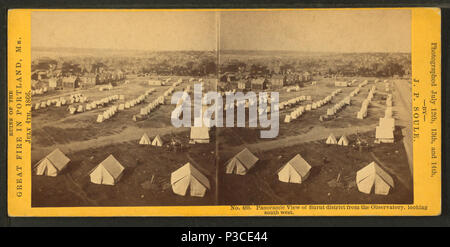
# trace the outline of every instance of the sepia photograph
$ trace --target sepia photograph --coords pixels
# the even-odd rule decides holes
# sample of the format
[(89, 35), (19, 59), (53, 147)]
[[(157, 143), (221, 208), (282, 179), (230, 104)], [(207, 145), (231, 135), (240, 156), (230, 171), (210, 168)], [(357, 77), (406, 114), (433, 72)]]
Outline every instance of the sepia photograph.
[(413, 171), (411, 37), (411, 9), (331, 9), (327, 10), (281, 10), (85, 11), (37, 11), (31, 13), (32, 175), (31, 207), (142, 206), (259, 205), (369, 204), (413, 204)]
[[(220, 16), (219, 89), (224, 91), (265, 92), (278, 92), (279, 130), (276, 138), (261, 138), (259, 132), (265, 127), (243, 128), (222, 128), (218, 131), (220, 168), (219, 188), (221, 204), (251, 205), (286, 204), (332, 204), (413, 203), (412, 162), (411, 52), (411, 10), (333, 10), (275, 11), (223, 11)], [(271, 112), (272, 103), (262, 112)]]
[(97, 11), (93, 12), (34, 12), (31, 18), (32, 56), (33, 120), (32, 161), (34, 172), (32, 179), (32, 206), (38, 207), (59, 206), (125, 206), (182, 205), (215, 205), (215, 136), (213, 130), (205, 128), (174, 127), (171, 122), (171, 114), (177, 106), (171, 104), (171, 96), (178, 91), (192, 93), (194, 83), (202, 83), (206, 90), (215, 90), (217, 77), (217, 36), (216, 13), (206, 11), (110, 12)]

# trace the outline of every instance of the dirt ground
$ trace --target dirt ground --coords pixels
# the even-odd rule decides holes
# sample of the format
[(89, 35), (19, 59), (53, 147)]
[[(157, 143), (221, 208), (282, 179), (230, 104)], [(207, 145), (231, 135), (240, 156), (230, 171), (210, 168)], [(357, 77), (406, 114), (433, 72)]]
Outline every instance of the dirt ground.
[[(96, 116), (105, 109), (98, 109), (71, 116), (65, 107), (57, 108), (53, 106), (32, 112), (33, 135), (32, 144), (32, 165), (56, 148), (60, 148), (71, 160), (68, 169), (56, 177), (32, 176), (32, 206), (115, 206), (172, 205), (215, 205), (215, 178), (216, 156), (220, 165), (246, 146), (260, 158), (256, 167), (245, 176), (226, 175), (220, 170), (219, 193), (219, 204), (266, 204), (361, 203), (412, 203), (412, 178), (408, 166), (408, 160), (403, 143), (407, 114), (397, 114), (398, 109), (394, 97), (394, 117), (403, 119), (397, 125), (395, 144), (373, 145), (375, 127), (378, 123), (378, 119), (384, 115), (385, 101), (384, 83), (373, 84), (373, 78), (356, 78), (358, 82), (353, 87), (347, 87), (328, 104), (319, 109), (308, 112), (290, 123), (283, 123), (284, 116), (291, 112), (292, 108), (280, 111), (280, 129), (278, 138), (266, 140), (259, 138), (260, 128), (219, 128), (212, 132), (213, 136), (210, 144), (189, 145), (189, 128), (173, 128), (170, 122), (170, 115), (175, 106), (170, 104), (170, 97), (166, 97), (167, 104), (161, 106), (151, 113), (146, 121), (132, 122), (132, 115), (139, 113), (139, 109), (158, 97), (170, 86), (154, 86), (155, 90), (142, 104), (123, 111), (102, 123), (96, 123)], [(210, 179), (211, 188), (203, 198), (175, 196), (170, 187), (170, 173), (190, 161)], [(375, 160), (394, 178), (395, 187), (388, 196), (366, 195), (357, 191), (354, 182), (356, 171)], [(137, 78), (126, 84), (121, 83), (111, 91), (100, 91), (95, 88), (74, 91), (65, 90), (33, 97), (33, 103), (74, 93), (81, 93), (91, 101), (115, 94), (123, 94), (127, 100), (137, 97), (150, 87), (144, 80)], [(125, 174), (116, 186), (96, 185), (89, 182), (88, 172), (109, 155), (113, 154), (126, 168)], [(298, 185), (281, 183), (277, 178), (276, 171), (297, 153), (302, 155), (313, 167), (311, 176), (302, 184)], [(316, 85), (306, 85), (298, 92), (288, 92), (280, 89), (280, 101), (303, 95), (310, 95), (314, 101), (323, 98), (336, 89), (332, 80), (328, 78), (319, 78)], [(346, 134), (352, 143), (357, 132), (370, 143), (371, 147), (360, 152), (351, 147), (329, 146), (322, 143), (331, 132), (338, 136)], [(166, 144), (173, 135), (184, 142), (186, 147), (183, 151), (174, 152), (165, 147), (144, 146), (136, 144), (144, 132), (153, 137), (159, 133)], [(345, 97), (364, 79), (371, 80), (352, 100), (351, 104), (336, 114), (336, 118), (325, 122), (318, 121), (320, 116), (326, 113), (326, 109)], [(360, 120), (355, 117), (371, 86), (376, 84), (377, 90), (368, 110), (367, 118)], [(327, 183), (340, 174), (342, 183), (331, 186)], [(176, 91), (184, 89), (190, 83), (185, 82), (177, 87)], [(216, 140), (220, 151), (216, 154)], [(392, 90), (397, 89), (391, 85)]]
[[(318, 109), (305, 113), (296, 120), (289, 123), (283, 123), (285, 114), (289, 114), (293, 108), (280, 110), (280, 125), (279, 136), (275, 139), (260, 139), (260, 128), (221, 128), (218, 132), (220, 162), (222, 171), (226, 162), (245, 147), (249, 148), (260, 160), (257, 166), (245, 176), (233, 175), (224, 175), (220, 181), (219, 187), (221, 204), (249, 205), (254, 204), (312, 204), (335, 203), (409, 203), (413, 202), (412, 179), (403, 141), (410, 138), (403, 135), (410, 132), (404, 131), (411, 115), (403, 114), (404, 109), (394, 103), (394, 116), (397, 120), (397, 127), (395, 133), (395, 144), (374, 144), (375, 136), (375, 127), (378, 123), (379, 118), (384, 116), (386, 94), (384, 83), (373, 83), (374, 78), (357, 78), (358, 82), (354, 86), (341, 88), (343, 90), (330, 103)], [(368, 195), (359, 192), (355, 184), (356, 172), (373, 161), (377, 161), (394, 178), (395, 187), (388, 196)], [(288, 184), (278, 181), (277, 171), (296, 154), (300, 154), (313, 167), (310, 177), (302, 184)], [(286, 93), (280, 90), (280, 101), (303, 95), (311, 95), (313, 101), (323, 98), (336, 89), (331, 79), (318, 80), (317, 86), (308, 85), (297, 92)], [(336, 114), (336, 118), (329, 121), (320, 122), (319, 117), (326, 113), (326, 109), (343, 99), (361, 82), (366, 79), (372, 82), (362, 88), (359, 94), (352, 98), (351, 104)], [(331, 146), (324, 144), (326, 139), (331, 132), (338, 138), (345, 133), (349, 139), (351, 146), (358, 135), (369, 143), (369, 148), (359, 151), (352, 147)], [(362, 120), (356, 118), (356, 114), (359, 110), (372, 85), (376, 85), (376, 92), (370, 104), (367, 117)], [(337, 185), (330, 181), (335, 180), (339, 175), (342, 183)], [(312, 101), (305, 101), (299, 105), (306, 105)], [(390, 80), (392, 91), (396, 89)], [(405, 80), (396, 83), (407, 83)]]
[[(325, 139), (295, 145), (288, 148), (277, 148), (269, 150), (260, 150), (252, 152), (260, 159), (257, 165), (244, 176), (228, 174), (223, 176), (219, 184), (221, 204), (227, 205), (231, 204), (242, 205), (287, 204), (327, 204), (331, 203), (344, 204), (350, 203), (363, 204), (378, 203), (383, 204), (412, 203), (413, 199), (411, 178), (406, 160), (406, 154), (401, 139), (401, 130), (397, 128), (396, 135), (397, 142), (393, 144), (382, 144), (360, 151), (350, 146), (345, 147), (336, 145), (325, 145)], [(374, 195), (367, 195), (358, 191), (355, 182), (356, 172), (374, 160), (389, 173), (393, 176), (395, 187), (388, 196)], [(277, 175), (279, 169), (297, 154), (301, 155), (312, 167), (310, 175), (303, 184), (290, 184), (279, 181)], [(234, 155), (228, 152), (220, 152), (221, 156), (220, 162), (223, 171), (225, 162)], [(359, 134), (369, 141), (375, 140), (371, 132)], [(348, 136), (350, 143), (355, 142), (355, 135)], [(334, 184), (338, 176), (340, 176), (340, 184)]]
[[(175, 152), (165, 147), (156, 147), (149, 145), (139, 145), (137, 140), (91, 149), (87, 149), (69, 154), (71, 161), (69, 168), (56, 177), (33, 176), (32, 199), (32, 206), (132, 206), (155, 205), (210, 205), (214, 203), (215, 181), (215, 143), (192, 145), (181, 152)], [(170, 184), (170, 174), (188, 162), (198, 168), (210, 181), (211, 188), (204, 197), (177, 196), (173, 193)], [(115, 186), (91, 184), (88, 173), (108, 156), (111, 153), (125, 168), (125, 173), (119, 182)], [(188, 132), (180, 132), (177, 137), (187, 143), (188, 139)], [(167, 136), (162, 136), (163, 141), (168, 141)]]

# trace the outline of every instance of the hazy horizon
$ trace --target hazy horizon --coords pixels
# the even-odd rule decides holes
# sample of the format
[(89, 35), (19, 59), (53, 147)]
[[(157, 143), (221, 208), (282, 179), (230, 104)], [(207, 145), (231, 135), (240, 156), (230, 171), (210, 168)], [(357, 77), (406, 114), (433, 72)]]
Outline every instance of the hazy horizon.
[[(136, 49), (114, 48), (94, 48), (72, 47), (53, 47), (47, 46), (49, 47), (38, 46), (36, 47), (32, 46), (31, 48), (35, 50), (46, 49), (66, 49), (89, 50), (108, 50), (128, 52), (136, 52), (140, 51), (141, 52), (215, 52), (218, 50), (148, 50)], [(403, 53), (410, 54), (410, 51), (398, 51), (394, 52), (388, 51), (349, 51), (345, 52), (335, 51), (313, 51), (291, 50), (253, 50), (247, 49), (249, 50), (239, 49), (223, 49), (218, 51), (227, 52), (233, 51), (258, 52), (283, 52), (306, 53), (336, 53), (340, 54), (349, 53)]]
[(155, 11), (40, 11), (32, 12), (32, 47), (46, 49), (92, 49), (142, 51), (148, 52), (159, 51), (269, 51), (292, 52), (341, 53), (411, 53), (411, 11), (402, 9), (335, 9), (323, 10), (274, 10), (266, 11), (256, 10), (234, 11), (171, 11), (167, 10)]

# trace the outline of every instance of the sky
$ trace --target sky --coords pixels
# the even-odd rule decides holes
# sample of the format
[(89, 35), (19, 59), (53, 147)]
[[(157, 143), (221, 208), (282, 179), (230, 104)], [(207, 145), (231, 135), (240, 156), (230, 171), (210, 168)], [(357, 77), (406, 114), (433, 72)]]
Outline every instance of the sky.
[(216, 50), (217, 48), (231, 50), (288, 50), (309, 52), (411, 52), (411, 10), (375, 10), (332, 10), (242, 11), (158, 11), (109, 12), (101, 11), (77, 12), (65, 12), (41, 11), (32, 13), (32, 47), (65, 47), (88, 48), (153, 50)]
[(310, 52), (411, 52), (411, 15), (410, 10), (290, 10), (288, 11), (244, 11), (222, 12), (220, 18), (220, 49), (245, 50), (290, 50)]
[(32, 47), (64, 47), (87, 48), (154, 50), (216, 50), (217, 44), (217, 28), (215, 12), (181, 11), (167, 11), (107, 12), (96, 11), (94, 12), (33, 12), (31, 18), (31, 31)]

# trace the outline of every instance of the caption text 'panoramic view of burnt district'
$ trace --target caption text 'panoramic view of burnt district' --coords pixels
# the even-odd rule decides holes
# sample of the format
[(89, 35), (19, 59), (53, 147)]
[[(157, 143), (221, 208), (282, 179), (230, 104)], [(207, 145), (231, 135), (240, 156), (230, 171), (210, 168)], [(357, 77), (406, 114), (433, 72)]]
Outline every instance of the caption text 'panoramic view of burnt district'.
[[(404, 204), (413, 203), (411, 115), (411, 16), (410, 10), (338, 10), (316, 11), (293, 10), (289, 11), (148, 11), (32, 12), (32, 52), (32, 207), (110, 206), (256, 205), (285, 204)], [(192, 113), (191, 121), (195, 121), (195, 105), (178, 115), (179, 106), (194, 100), (195, 88), (201, 84), (203, 93), (216, 92), (223, 100), (211, 118), (215, 120), (222, 118), (224, 125), (173, 126), (173, 116), (183, 119)], [(226, 102), (227, 95), (236, 95), (241, 92), (245, 95), (256, 94), (256, 100)], [(276, 127), (276, 137), (263, 138), (261, 132)], [(262, 124), (265, 117), (277, 124), (268, 127)], [(184, 92), (185, 97), (173, 103), (174, 95)], [(200, 107), (200, 113), (205, 113), (213, 101)], [(243, 112), (245, 126), (239, 125), (239, 112)]]

